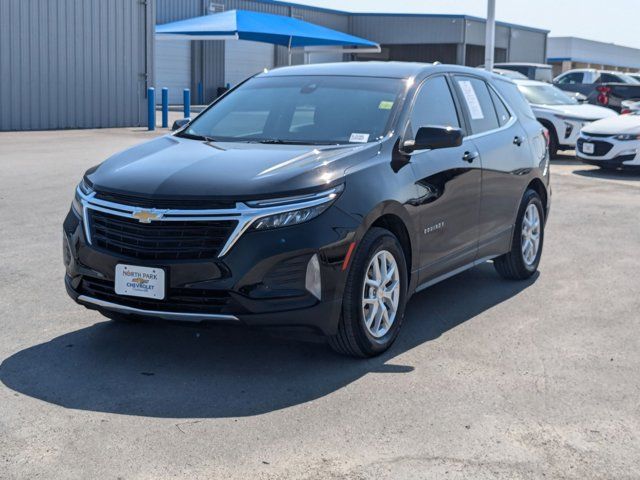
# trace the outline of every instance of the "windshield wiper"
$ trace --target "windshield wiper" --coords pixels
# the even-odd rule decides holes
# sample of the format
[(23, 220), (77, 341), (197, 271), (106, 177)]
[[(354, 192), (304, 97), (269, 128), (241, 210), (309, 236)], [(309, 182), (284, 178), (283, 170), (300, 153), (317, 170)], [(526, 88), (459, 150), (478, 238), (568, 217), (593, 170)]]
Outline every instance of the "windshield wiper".
[(257, 140), (257, 143), (266, 144), (280, 144), (303, 145), (332, 145), (336, 142), (328, 142), (306, 141), (291, 140), (277, 139), (263, 139), (261, 140)]
[(204, 135), (194, 134), (189, 133), (185, 132), (181, 132), (175, 135), (177, 136), (194, 140), (205, 141), (209, 143), (216, 142), (218, 141), (215, 138)]

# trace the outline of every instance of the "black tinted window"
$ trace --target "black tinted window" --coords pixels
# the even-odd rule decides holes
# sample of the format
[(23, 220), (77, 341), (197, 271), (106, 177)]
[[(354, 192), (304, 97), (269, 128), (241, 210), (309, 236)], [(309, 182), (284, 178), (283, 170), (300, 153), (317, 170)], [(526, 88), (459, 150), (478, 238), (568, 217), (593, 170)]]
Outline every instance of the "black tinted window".
[(508, 122), (510, 118), (510, 114), (503, 102), (499, 97), (494, 91), (493, 89), (489, 89), (494, 105), (497, 114), (498, 120), (500, 126), (504, 125)]
[(418, 128), (429, 125), (450, 126), (459, 128), (460, 126), (452, 95), (446, 80), (444, 77), (441, 76), (425, 80), (418, 93), (413, 108), (411, 118), (411, 126), (414, 136)]
[(498, 128), (499, 124), (495, 109), (486, 83), (482, 80), (476, 78), (463, 76), (456, 76), (455, 78), (461, 95), (462, 101), (470, 119), (472, 132), (475, 134)]
[(621, 82), (622, 80), (618, 76), (611, 74), (606, 73), (602, 73), (598, 80), (597, 79), (597, 83), (612, 83)]

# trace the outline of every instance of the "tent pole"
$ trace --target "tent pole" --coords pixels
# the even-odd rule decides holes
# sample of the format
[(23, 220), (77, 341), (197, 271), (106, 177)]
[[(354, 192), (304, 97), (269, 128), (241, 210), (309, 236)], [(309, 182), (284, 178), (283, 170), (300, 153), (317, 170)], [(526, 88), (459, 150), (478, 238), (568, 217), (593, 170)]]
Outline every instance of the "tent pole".
[(292, 60), (291, 45), (292, 41), (292, 37), (290, 35), (288, 46), (288, 65), (291, 66)]

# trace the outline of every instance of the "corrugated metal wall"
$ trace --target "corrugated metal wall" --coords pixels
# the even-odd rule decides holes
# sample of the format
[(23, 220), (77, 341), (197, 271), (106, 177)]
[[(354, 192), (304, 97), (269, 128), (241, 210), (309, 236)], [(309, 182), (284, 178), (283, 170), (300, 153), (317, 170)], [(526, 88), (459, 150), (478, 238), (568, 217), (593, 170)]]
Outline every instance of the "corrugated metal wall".
[(153, 45), (151, 34), (153, 27), (153, 5), (130, 0), (0, 0), (0, 130), (22, 130), (105, 127), (142, 125), (146, 123), (145, 104), (145, 73), (151, 71)]
[(461, 18), (438, 16), (396, 15), (358, 15), (351, 16), (351, 34), (358, 36), (383, 44), (409, 44), (428, 43), (432, 44), (443, 43), (463, 43), (463, 30), (464, 20)]
[(508, 61), (515, 62), (523, 62), (546, 63), (546, 47), (547, 33), (511, 28), (510, 46), (508, 53)]

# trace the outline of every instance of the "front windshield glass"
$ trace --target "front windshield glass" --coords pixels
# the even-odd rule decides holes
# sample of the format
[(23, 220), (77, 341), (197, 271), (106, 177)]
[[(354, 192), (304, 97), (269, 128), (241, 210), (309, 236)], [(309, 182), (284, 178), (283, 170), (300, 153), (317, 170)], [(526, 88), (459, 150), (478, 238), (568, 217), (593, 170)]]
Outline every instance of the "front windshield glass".
[(540, 105), (573, 105), (579, 103), (575, 99), (570, 97), (564, 92), (556, 87), (549, 85), (518, 85), (519, 90), (521, 91), (529, 103)]
[(197, 117), (181, 135), (188, 137), (204, 137), (215, 141), (320, 144), (361, 143), (372, 142), (384, 136), (388, 131), (391, 114), (396, 107), (405, 84), (402, 79), (338, 76), (276, 76), (253, 78), (228, 95), (211, 108)]

